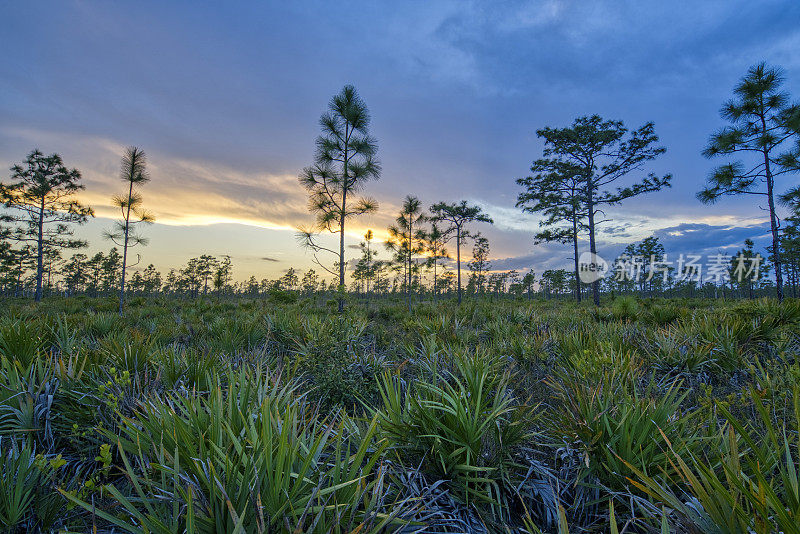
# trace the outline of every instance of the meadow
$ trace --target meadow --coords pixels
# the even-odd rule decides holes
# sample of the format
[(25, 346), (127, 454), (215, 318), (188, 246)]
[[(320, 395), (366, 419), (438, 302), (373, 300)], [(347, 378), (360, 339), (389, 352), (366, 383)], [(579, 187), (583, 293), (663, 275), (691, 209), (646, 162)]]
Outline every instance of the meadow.
[(344, 313), (335, 312), (336, 302), (283, 293), (264, 298), (133, 298), (120, 318), (115, 298), (49, 298), (40, 303), (10, 299), (0, 306), (0, 523), (6, 532), (475, 532), (800, 533), (799, 381), (800, 301), (617, 298), (596, 309), (563, 300), (475, 299), (463, 304), (420, 302), (410, 312), (403, 299), (348, 303)]

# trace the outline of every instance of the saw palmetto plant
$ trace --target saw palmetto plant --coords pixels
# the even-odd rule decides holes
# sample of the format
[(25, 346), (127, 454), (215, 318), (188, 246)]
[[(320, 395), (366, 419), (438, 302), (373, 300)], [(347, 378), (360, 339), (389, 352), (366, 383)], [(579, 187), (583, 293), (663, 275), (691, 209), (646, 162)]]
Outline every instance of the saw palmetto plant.
[(35, 317), (19, 302), (0, 311), (0, 446), (2, 453), (0, 518), (6, 531), (49, 530), (115, 532), (629, 532), (795, 532), (798, 513), (797, 397), (791, 392), (798, 379), (797, 305), (790, 301), (716, 304), (673, 300), (674, 320), (654, 321), (651, 313), (619, 314), (609, 305), (595, 312), (538, 301), (470, 301), (457, 308), (421, 302), (410, 312), (404, 299), (372, 303), (371, 309), (320, 307), (311, 299), (288, 302), (207, 298), (189, 302), (132, 300), (121, 318), (115, 300), (85, 299), (79, 308), (66, 301), (47, 301)]

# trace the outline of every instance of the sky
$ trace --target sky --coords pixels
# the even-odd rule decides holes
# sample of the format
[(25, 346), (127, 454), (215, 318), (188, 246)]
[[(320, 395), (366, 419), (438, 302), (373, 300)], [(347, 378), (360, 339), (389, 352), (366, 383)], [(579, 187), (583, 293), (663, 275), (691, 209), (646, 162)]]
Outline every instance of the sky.
[[(159, 1), (115, 2), (62, 0), (0, 3), (3, 34), (0, 55), (0, 182), (9, 178), (8, 168), (34, 148), (61, 155), (68, 166), (80, 169), (86, 188), (81, 197), (98, 215), (77, 233), (91, 242), (90, 253), (113, 246), (100, 236), (112, 223), (111, 196), (122, 191), (118, 163), (126, 145), (145, 150), (152, 180), (141, 191), (158, 222), (145, 230), (151, 244), (134, 252), (164, 272), (202, 254), (231, 255), (236, 279), (278, 276), (288, 268), (310, 268), (311, 256), (296, 243), (296, 227), (314, 222), (296, 175), (312, 162), (320, 115), (344, 84), (353, 84), (370, 109), (383, 175), (366, 189), (380, 204), (379, 212), (353, 221), (346, 242), (355, 246), (367, 227), (384, 236), (406, 194), (417, 195), (425, 205), (465, 199), (484, 207), (496, 224), (476, 227), (489, 238), (494, 269), (541, 270), (569, 265), (570, 247), (533, 244), (538, 218), (515, 209), (519, 179), (543, 150), (536, 129), (569, 125), (578, 116), (593, 114), (624, 121), (631, 130), (651, 120), (667, 152), (645, 170), (673, 176), (673, 188), (627, 201), (611, 210), (599, 238), (599, 254), (612, 259), (627, 243), (657, 234), (669, 254), (737, 251), (746, 237), (767, 244), (767, 214), (752, 197), (728, 197), (709, 207), (694, 198), (715, 163), (700, 155), (710, 133), (724, 125), (718, 111), (748, 67), (762, 60), (785, 69), (786, 90), (800, 100), (800, 2), (789, 0), (679, 2), (641, 1), (562, 1), (512, 2), (442, 1), (379, 2)], [(799, 176), (787, 176), (779, 190), (800, 182)]]

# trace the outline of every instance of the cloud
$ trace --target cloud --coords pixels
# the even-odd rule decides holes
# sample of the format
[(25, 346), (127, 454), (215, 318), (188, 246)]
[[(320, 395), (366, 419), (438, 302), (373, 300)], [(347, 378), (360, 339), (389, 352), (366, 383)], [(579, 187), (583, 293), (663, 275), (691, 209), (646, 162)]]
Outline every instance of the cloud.
[(527, 270), (532, 268), (538, 272), (549, 269), (561, 268), (568, 267), (572, 259), (572, 247), (555, 243), (543, 243), (538, 245), (534, 246), (534, 250), (529, 254), (493, 259), (491, 261), (492, 270), (500, 271), (515, 270)]
[[(540, 218), (513, 207), (518, 190), (513, 178), (525, 175), (542, 148), (536, 128), (569, 124), (576, 117), (590, 112), (621, 119), (631, 128), (651, 119), (669, 152), (652, 164), (654, 173), (674, 172), (674, 188), (608, 208), (608, 223), (598, 226), (598, 247), (609, 256), (655, 232), (674, 249), (708, 246), (735, 247), (745, 236), (733, 227), (759, 227), (766, 217), (752, 199), (728, 199), (716, 206), (701, 206), (694, 197), (712, 165), (699, 155), (707, 135), (722, 124), (717, 111), (748, 66), (761, 58), (787, 69), (787, 90), (796, 94), (800, 75), (798, 2), (789, 0), (761, 3), (738, 0), (693, 4), (690, 15), (668, 3), (556, 0), (495, 2), (447, 0), (406, 4), (357, 3), (343, 10), (331, 5), (245, 3), (233, 9), (207, 4), (187, 12), (169, 1), (133, 7), (121, 3), (45, 2), (46, 9), (21, 2), (8, 4), (7, 52), (0, 57), (0, 173), (35, 146), (63, 155), (66, 163), (83, 171), (87, 188), (82, 196), (101, 216), (117, 218), (109, 198), (120, 191), (119, 160), (126, 143), (141, 144), (148, 154), (153, 181), (142, 189), (146, 206), (158, 216), (147, 253), (169, 263), (184, 260), (170, 254), (198, 254), (205, 249), (245, 256), (254, 271), (277, 271), (280, 266), (259, 257), (266, 253), (294, 266), (310, 261), (311, 254), (297, 247), (293, 228), (314, 222), (295, 174), (312, 160), (319, 115), (332, 95), (345, 83), (354, 83), (372, 111), (372, 132), (379, 140), (383, 178), (366, 189), (380, 201), (380, 212), (347, 222), (348, 246), (358, 242), (367, 228), (374, 229), (377, 250), (395, 216), (404, 194), (420, 195), (425, 206), (441, 199), (478, 201), (494, 219), (496, 224), (472, 226), (489, 237), (497, 266), (548, 268), (569, 263), (569, 246), (531, 246)], [(128, 26), (142, 29), (137, 41), (126, 38)], [(337, 237), (326, 234), (320, 240), (338, 249)], [(174, 239), (158, 250), (159, 235)], [(32, 46), (28, 35), (40, 36)], [(693, 230), (687, 224), (708, 225)]]
[[(602, 233), (612, 237), (621, 238), (629, 238), (633, 235), (629, 231), (631, 227), (628, 225), (613, 225), (609, 226), (600, 226), (598, 229), (598, 233)], [(639, 223), (643, 225), (647, 223)]]
[(676, 255), (681, 253), (712, 254), (719, 252), (731, 254), (743, 248), (745, 239), (752, 239), (758, 248), (763, 249), (771, 245), (771, 239), (769, 223), (745, 226), (715, 225), (696, 223), (685, 223), (679, 225), (658, 230), (654, 234), (664, 246), (667, 253)]
[[(697, 254), (705, 256), (719, 253), (733, 255), (744, 246), (745, 239), (752, 239), (756, 247), (766, 254), (764, 249), (771, 244), (771, 236), (768, 222), (743, 226), (705, 224), (701, 223), (682, 223), (677, 225), (657, 229), (652, 233), (664, 247), (668, 258), (675, 258), (682, 254)], [(529, 254), (492, 259), (492, 269), (497, 271), (534, 269), (538, 272), (548, 269), (572, 268), (572, 245), (561, 245), (553, 243), (544, 243), (535, 246), (533, 252)], [(625, 245), (618, 242), (598, 242), (598, 253), (607, 260), (612, 261), (622, 253)], [(580, 246), (581, 251), (588, 248), (586, 243), (582, 242)]]
[[(308, 194), (298, 183), (296, 174), (276, 174), (265, 172), (247, 172), (216, 162), (197, 159), (180, 158), (145, 147), (151, 181), (141, 189), (146, 208), (155, 214), (157, 225), (180, 226), (203, 226), (231, 223), (294, 232), (298, 227), (312, 224), (315, 216), (308, 212)], [(118, 218), (119, 212), (110, 202), (112, 195), (118, 194), (122, 185), (119, 179), (119, 162), (126, 146), (109, 138), (24, 128), (0, 127), (0, 145), (7, 141), (19, 146), (41, 146), (49, 154), (55, 146), (69, 167), (76, 167), (81, 171), (86, 189), (79, 194), (81, 201), (93, 207), (98, 217)], [(393, 222), (394, 213), (400, 209), (397, 199), (379, 197), (380, 212), (348, 221), (346, 235), (351, 238), (362, 238), (367, 229), (372, 229), (377, 244), (387, 238), (386, 227)], [(13, 162), (0, 160), (0, 165), (10, 166)]]
[[(278, 175), (258, 172), (248, 173), (214, 162), (179, 158), (144, 147), (148, 157), (148, 164), (151, 181), (141, 189), (146, 208), (153, 212), (159, 224), (174, 225), (203, 225), (234, 222), (268, 228), (293, 230), (296, 226), (308, 222), (307, 196), (294, 175)], [(81, 200), (95, 208), (96, 214), (102, 217), (118, 217), (118, 210), (111, 205), (110, 198), (122, 188), (117, 169), (125, 146), (111, 139), (94, 136), (28, 129), (6, 128), (0, 129), (0, 139), (24, 140), (30, 144), (36, 143), (44, 147), (57, 147), (69, 167), (76, 167), (81, 171), (86, 190), (80, 194)]]
[(280, 260), (275, 258), (269, 257), (261, 257), (260, 259), (267, 262), (280, 262)]
[(495, 205), (484, 201), (471, 199), (468, 203), (478, 205), (493, 219), (495, 227), (501, 230), (524, 231), (529, 231), (532, 229), (538, 229), (541, 218), (537, 215), (524, 212), (519, 208)]

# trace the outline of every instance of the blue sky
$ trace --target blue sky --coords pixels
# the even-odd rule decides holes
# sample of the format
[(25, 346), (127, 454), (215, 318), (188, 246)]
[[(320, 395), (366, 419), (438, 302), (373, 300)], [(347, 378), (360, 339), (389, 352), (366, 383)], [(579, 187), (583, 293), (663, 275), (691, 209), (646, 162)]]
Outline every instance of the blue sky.
[[(627, 202), (609, 213), (613, 220), (601, 236), (601, 255), (613, 256), (628, 242), (656, 233), (664, 238), (668, 252), (711, 252), (739, 247), (746, 236), (765, 244), (765, 213), (751, 198), (725, 199), (713, 206), (703, 206), (693, 197), (714, 164), (699, 155), (710, 132), (723, 125), (717, 111), (748, 67), (762, 59), (785, 68), (788, 91), (800, 100), (800, 3), (792, 0), (748, 2), (568, 2), (102, 2), (65, 0), (57, 2), (5, 2), (0, 8), (4, 29), (0, 66), (0, 170), (22, 159), (32, 147), (62, 154), (66, 163), (83, 171), (87, 188), (84, 197), (100, 216), (81, 231), (97, 249), (111, 247), (98, 236), (109, 223), (111, 195), (121, 188), (115, 177), (123, 147), (136, 144), (148, 153), (153, 181), (142, 192), (159, 222), (148, 230), (152, 245), (140, 251), (144, 261), (165, 269), (203, 253), (232, 254), (237, 277), (274, 276), (290, 266), (308, 267), (309, 257), (296, 246), (292, 228), (312, 220), (296, 176), (312, 159), (318, 118), (330, 98), (347, 82), (355, 85), (370, 108), (384, 176), (368, 190), (382, 204), (379, 212), (354, 224), (351, 245), (367, 226), (379, 232), (393, 219), (403, 196), (414, 193), (426, 203), (465, 199), (479, 203), (496, 219), (495, 227), (485, 227), (497, 268), (546, 268), (566, 264), (570, 251), (565, 247), (532, 245), (537, 220), (514, 209), (518, 189), (514, 182), (542, 152), (536, 128), (567, 125), (580, 115), (597, 113), (635, 127), (652, 120), (667, 152), (647, 170), (674, 175), (674, 188)], [(799, 179), (788, 177), (785, 189)]]

